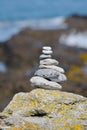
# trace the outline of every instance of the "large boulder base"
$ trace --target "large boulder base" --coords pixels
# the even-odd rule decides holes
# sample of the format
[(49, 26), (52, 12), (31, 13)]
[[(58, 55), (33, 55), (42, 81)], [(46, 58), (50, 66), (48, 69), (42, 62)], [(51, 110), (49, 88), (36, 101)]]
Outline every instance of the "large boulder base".
[(27, 93), (21, 92), (15, 95), (12, 100), (0, 115), (0, 127), (2, 130), (6, 129), (7, 130), (86, 130), (87, 128), (87, 98), (86, 98), (82, 96), (71, 93), (61, 91), (57, 90), (48, 90), (40, 89), (37, 89), (33, 90), (29, 93)]

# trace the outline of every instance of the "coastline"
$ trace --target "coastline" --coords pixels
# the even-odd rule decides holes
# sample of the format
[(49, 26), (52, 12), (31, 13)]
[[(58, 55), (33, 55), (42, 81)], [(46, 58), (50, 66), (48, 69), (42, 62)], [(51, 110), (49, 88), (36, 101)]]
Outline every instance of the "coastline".
[[(13, 37), (18, 35), (22, 32), (28, 30), (34, 30), (38, 32), (39, 31), (55, 31), (60, 30), (58, 31), (63, 33), (61, 35), (60, 38), (58, 38), (59, 41), (58, 42), (67, 46), (69, 46), (73, 47), (73, 46), (86, 49), (87, 47), (87, 37), (86, 39), (87, 31), (87, 25), (86, 27), (87, 20), (87, 16), (85, 16), (75, 15), (77, 14), (66, 17), (56, 17), (48, 19), (31, 20), (24, 21), (8, 22), (4, 22), (0, 23), (0, 44), (10, 40)], [(78, 26), (77, 24), (78, 22)], [(73, 20), (70, 20), (71, 19)], [(76, 21), (73, 21), (74, 20)]]
[(19, 33), (27, 28), (27, 29), (38, 30), (54, 30), (67, 29), (68, 26), (65, 22), (66, 18), (61, 16), (59, 17), (55, 17), (47, 19), (31, 20), (20, 21), (10, 22), (0, 22), (0, 42), (4, 42), (11, 39), (13, 36), (19, 34)]
[(78, 34), (78, 32), (86, 32), (87, 30), (87, 18), (81, 17), (71, 16), (65, 20), (65, 23), (69, 25), (67, 29), (60, 29), (42, 30), (26, 28), (19, 33), (14, 35), (10, 40), (3, 42), (1, 42), (0, 47), (0, 61), (4, 62), (8, 68), (8, 71), (5, 73), (0, 72), (0, 85), (1, 87), (0, 100), (4, 101), (0, 105), (4, 104), (2, 108), (0, 109), (3, 109), (9, 101), (6, 102), (7, 97), (10, 100), (11, 97), (16, 93), (20, 91), (31, 91), (32, 89), (29, 83), (29, 79), (33, 74), (37, 67), (39, 60), (39, 54), (40, 56), (42, 46), (46, 45), (50, 45), (53, 48), (54, 52), (53, 57), (58, 60), (61, 64), (58, 65), (62, 66), (65, 70), (68, 78), (67, 82), (63, 84), (64, 86), (63, 90), (66, 91), (75, 93), (80, 94), (84, 96), (87, 96), (87, 87), (86, 83), (87, 79), (87, 75), (83, 70), (87, 65), (87, 49), (67, 46), (64, 45), (59, 43), (59, 39), (63, 34), (68, 35), (74, 28)]

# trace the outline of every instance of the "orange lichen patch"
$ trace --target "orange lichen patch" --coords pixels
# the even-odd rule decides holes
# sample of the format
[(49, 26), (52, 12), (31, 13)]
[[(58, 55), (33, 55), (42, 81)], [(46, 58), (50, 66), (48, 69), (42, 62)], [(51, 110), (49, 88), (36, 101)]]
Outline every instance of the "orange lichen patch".
[(70, 80), (78, 82), (82, 81), (86, 81), (87, 80), (87, 76), (82, 69), (78, 66), (72, 65), (70, 70), (67, 74), (67, 75)]
[(74, 130), (84, 130), (83, 126), (80, 124), (75, 124), (73, 127)]
[(80, 54), (80, 58), (83, 60), (87, 60), (87, 53), (85, 52)]
[(83, 63), (87, 65), (87, 53), (85, 52), (80, 54), (80, 58), (83, 62)]

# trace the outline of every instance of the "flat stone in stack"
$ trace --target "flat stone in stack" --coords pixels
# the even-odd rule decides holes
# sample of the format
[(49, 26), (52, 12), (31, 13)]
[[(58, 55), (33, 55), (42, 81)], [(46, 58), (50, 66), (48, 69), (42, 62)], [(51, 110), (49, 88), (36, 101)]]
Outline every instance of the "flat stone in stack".
[(48, 51), (53, 49), (49, 46), (43, 46), (42, 48), (43, 50), (47, 50)]
[(66, 76), (63, 74), (59, 72), (52, 69), (40, 69), (36, 71), (34, 75), (37, 76), (38, 76), (42, 77), (51, 81), (57, 82), (61, 82), (66, 80)]
[(60, 67), (58, 67), (59, 62), (56, 60), (51, 58), (51, 55), (53, 52), (50, 46), (45, 46), (41, 49), (43, 49), (42, 51), (42, 55), (40, 55), (40, 63), (39, 68), (35, 73), (34, 75), (30, 80), (32, 86), (46, 89), (62, 89), (62, 87), (59, 83), (63, 82), (63, 81), (67, 80), (66, 76), (64, 74), (64, 69)]
[(50, 50), (42, 50), (42, 53), (46, 54), (44, 55), (52, 54), (54, 52)]
[(43, 59), (51, 58), (51, 55), (47, 55), (44, 54), (40, 55), (40, 57), (41, 61)]
[(54, 59), (43, 59), (45, 60), (40, 60), (40, 65), (58, 65), (60, 63), (56, 60)]
[(64, 73), (65, 72), (63, 68), (53, 65), (39, 65), (40, 70), (41, 69), (45, 68), (50, 69), (52, 69), (61, 73)]
[(31, 85), (34, 87), (46, 89), (53, 89), (51, 90), (61, 89), (62, 88), (61, 85), (55, 82), (50, 81), (42, 77), (37, 76), (33, 76), (35, 77), (32, 77), (30, 81), (31, 81)]

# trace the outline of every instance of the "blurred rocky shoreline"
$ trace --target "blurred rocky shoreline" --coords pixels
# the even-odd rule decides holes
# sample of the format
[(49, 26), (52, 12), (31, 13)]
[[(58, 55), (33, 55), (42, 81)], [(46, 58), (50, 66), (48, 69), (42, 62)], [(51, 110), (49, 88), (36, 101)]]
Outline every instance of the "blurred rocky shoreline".
[(46, 30), (36, 30), (28, 28), (22, 31), (18, 34), (14, 36), (9, 40), (3, 43), (0, 43), (0, 61), (2, 61), (7, 66), (8, 70), (5, 72), (0, 72), (0, 110), (2, 110), (9, 102), (15, 93), (20, 92), (24, 92), (31, 91), (32, 89), (30, 85), (29, 80), (32, 76), (35, 71), (38, 67), (39, 60), (39, 56), (41, 52), (42, 46), (47, 45), (51, 46), (52, 47), (54, 52), (53, 57), (58, 60), (61, 64), (58, 64), (65, 69), (68, 80), (67, 82), (63, 84), (63, 91), (66, 91), (76, 93), (85, 96), (87, 96), (87, 49), (66, 46), (64, 45), (59, 43), (59, 40), (62, 34), (66, 34), (67, 35), (75, 29), (76, 33), (81, 32), (86, 32), (87, 30), (87, 16), (82, 16), (74, 15), (69, 17), (68, 17), (65, 22), (68, 26), (66, 29)]

